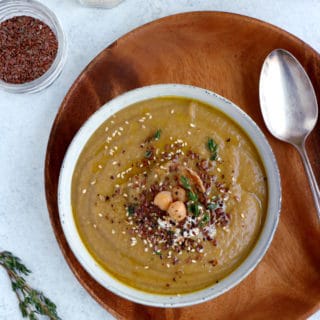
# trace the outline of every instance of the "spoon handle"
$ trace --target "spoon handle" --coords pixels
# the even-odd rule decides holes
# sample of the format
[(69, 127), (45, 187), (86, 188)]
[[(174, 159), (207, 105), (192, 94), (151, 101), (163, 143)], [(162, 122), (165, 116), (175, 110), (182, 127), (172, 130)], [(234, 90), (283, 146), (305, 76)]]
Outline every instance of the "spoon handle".
[(310, 186), (313, 196), (319, 220), (320, 222), (320, 192), (319, 187), (312, 168), (305, 148), (305, 144), (304, 143), (300, 146), (296, 146), (302, 158), (303, 162), (309, 181)]

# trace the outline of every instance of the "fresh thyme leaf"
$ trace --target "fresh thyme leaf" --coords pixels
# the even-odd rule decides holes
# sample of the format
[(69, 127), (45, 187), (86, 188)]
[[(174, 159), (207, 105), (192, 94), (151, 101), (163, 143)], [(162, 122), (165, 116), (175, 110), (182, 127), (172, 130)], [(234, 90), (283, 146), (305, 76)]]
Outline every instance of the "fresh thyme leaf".
[(203, 217), (202, 222), (205, 224), (209, 222), (210, 218), (209, 214), (207, 212)]
[(193, 203), (188, 205), (188, 210), (194, 215), (192, 216), (198, 217), (200, 213), (198, 204), (197, 203)]
[(215, 152), (210, 156), (210, 160), (214, 160), (213, 161), (217, 159), (217, 152)]
[(131, 205), (130, 204), (127, 208), (127, 211), (129, 216), (133, 216), (135, 212), (135, 206)]
[(2, 251), (4, 252), (0, 252), (0, 265), (6, 270), (11, 281), (13, 291), (14, 291), (18, 299), (19, 303), (19, 307), (23, 317), (27, 317), (31, 320), (38, 320), (37, 314), (47, 316), (51, 320), (61, 320), (57, 313), (56, 306), (49, 298), (45, 297), (43, 293), (30, 287), (22, 276), (30, 274), (31, 272), (21, 261), (18, 257), (7, 251)]
[(210, 159), (211, 160), (216, 160), (217, 158), (217, 154), (218, 146), (215, 141), (211, 138), (209, 138), (207, 142), (207, 147), (211, 154)]
[(190, 201), (194, 201), (194, 202), (198, 201), (198, 197), (197, 194), (193, 193), (195, 192), (189, 191), (188, 193), (188, 197)]
[(202, 227), (206, 225), (210, 220), (210, 216), (207, 212), (203, 217), (200, 223), (199, 224), (200, 227)]
[(159, 140), (161, 135), (161, 130), (159, 129), (155, 132), (154, 137), (154, 139), (157, 140)]
[(216, 210), (219, 206), (217, 203), (209, 203), (208, 208), (209, 209), (212, 211)]
[(211, 138), (209, 138), (207, 144), (207, 146), (210, 152), (212, 153), (216, 151), (217, 149), (217, 145), (213, 139)]
[(191, 190), (191, 188), (188, 178), (184, 177), (186, 176), (181, 176), (180, 179), (181, 182), (183, 187), (188, 190)]
[(161, 256), (163, 254), (159, 251), (154, 251), (155, 254)]
[(150, 159), (152, 155), (153, 154), (151, 150), (147, 150), (145, 153), (145, 158)]

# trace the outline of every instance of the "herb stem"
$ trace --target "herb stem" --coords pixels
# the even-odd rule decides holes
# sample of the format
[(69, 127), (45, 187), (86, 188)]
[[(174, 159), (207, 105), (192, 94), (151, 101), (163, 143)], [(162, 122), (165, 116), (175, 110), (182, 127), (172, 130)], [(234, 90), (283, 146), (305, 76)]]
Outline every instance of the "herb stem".
[(55, 304), (40, 291), (34, 289), (28, 285), (26, 281), (22, 275), (27, 275), (32, 272), (23, 264), (19, 258), (15, 256), (11, 253), (7, 251), (2, 251), (4, 252), (0, 252), (0, 266), (5, 269), (10, 279), (13, 291), (14, 291), (19, 302), (19, 307), (21, 311), (23, 317), (28, 317), (29, 320), (38, 320), (37, 314), (47, 316), (51, 320), (60, 320), (60, 317), (58, 316)]

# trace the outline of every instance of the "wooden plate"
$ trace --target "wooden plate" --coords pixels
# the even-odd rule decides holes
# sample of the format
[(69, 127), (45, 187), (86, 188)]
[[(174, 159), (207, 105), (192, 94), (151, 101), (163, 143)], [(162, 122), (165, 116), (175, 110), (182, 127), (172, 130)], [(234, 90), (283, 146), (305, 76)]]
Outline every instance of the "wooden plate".
[[(320, 308), (320, 230), (306, 176), (299, 155), (292, 147), (273, 138), (266, 130), (259, 107), (258, 86), (260, 70), (265, 57), (273, 49), (281, 47), (293, 53), (306, 69), (320, 99), (320, 57), (314, 50), (300, 40), (284, 31), (266, 23), (239, 15), (217, 12), (193, 12), (166, 17), (143, 26), (122, 37), (103, 51), (92, 61), (75, 82), (64, 99), (53, 126), (48, 145), (45, 166), (45, 182), (47, 202), (51, 220), (57, 240), (70, 267), (80, 282), (97, 301), (118, 319), (188, 319), (303, 319)], [(240, 285), (216, 299), (196, 306), (176, 309), (166, 309), (147, 307), (130, 302), (111, 293), (95, 282), (81, 266), (67, 244), (59, 220), (57, 204), (57, 186), (60, 168), (66, 150), (73, 136), (86, 119), (103, 104), (119, 94), (134, 88), (157, 83), (177, 83), (190, 84), (212, 90), (236, 103), (254, 119), (267, 136), (277, 157), (281, 173), (283, 192), (283, 206), (279, 225), (271, 246), (261, 263)], [(308, 150), (316, 175), (320, 177), (320, 134), (318, 125), (308, 141)]]

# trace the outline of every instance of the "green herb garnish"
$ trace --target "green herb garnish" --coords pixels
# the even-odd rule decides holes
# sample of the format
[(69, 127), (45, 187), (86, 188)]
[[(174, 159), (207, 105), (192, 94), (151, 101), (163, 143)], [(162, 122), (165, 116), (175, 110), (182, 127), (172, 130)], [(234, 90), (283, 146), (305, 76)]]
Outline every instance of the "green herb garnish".
[(188, 205), (188, 210), (194, 215), (192, 216), (198, 217), (200, 214), (199, 207), (197, 203), (193, 203)]
[(135, 206), (131, 205), (130, 204), (127, 208), (127, 211), (129, 216), (133, 216), (135, 212)]
[(144, 158), (150, 159), (153, 153), (151, 150), (148, 150), (146, 151), (144, 156), (146, 157)]
[(191, 188), (188, 178), (184, 177), (186, 176), (181, 176), (180, 179), (181, 182), (183, 187), (187, 190), (191, 190)]
[(210, 159), (211, 160), (216, 160), (217, 158), (218, 145), (216, 143), (212, 138), (209, 138), (207, 143), (207, 147), (211, 154)]
[(193, 193), (195, 192), (189, 191), (188, 193), (188, 197), (190, 201), (194, 201), (194, 202), (198, 201), (198, 197), (197, 194)]
[(209, 203), (208, 208), (209, 209), (213, 211), (217, 209), (219, 206), (217, 203)]
[(6, 270), (9, 277), (11, 281), (13, 291), (14, 291), (18, 299), (19, 303), (19, 307), (21, 311), (23, 317), (27, 317), (31, 320), (37, 320), (39, 315), (47, 316), (51, 320), (61, 320), (57, 313), (56, 305), (40, 291), (34, 289), (29, 286), (26, 281), (22, 275), (28, 276), (31, 272), (21, 261), (18, 257), (7, 251), (2, 251), (4, 252), (0, 252), (0, 265)]
[(199, 224), (200, 227), (202, 227), (207, 224), (210, 220), (210, 216), (207, 212), (203, 217), (200, 223)]
[(159, 129), (155, 132), (154, 136), (154, 140), (156, 140), (156, 141), (160, 139), (161, 134), (161, 130)]

